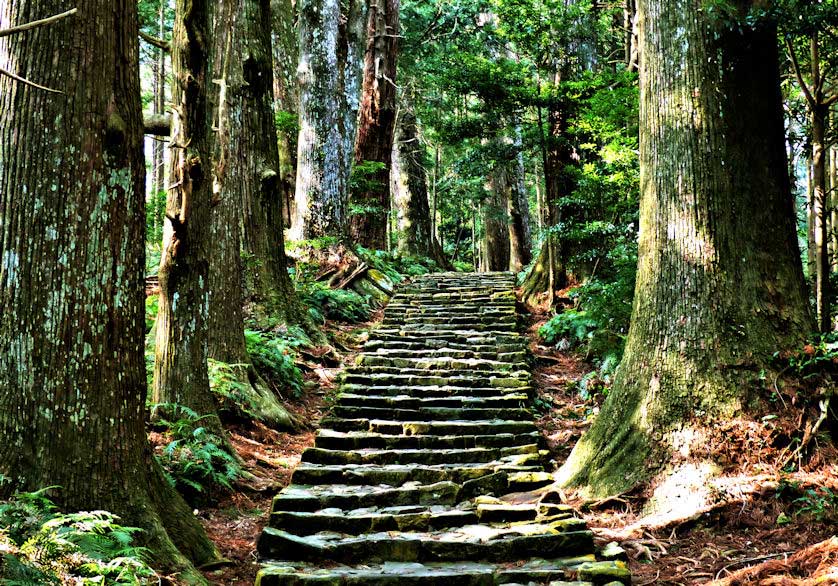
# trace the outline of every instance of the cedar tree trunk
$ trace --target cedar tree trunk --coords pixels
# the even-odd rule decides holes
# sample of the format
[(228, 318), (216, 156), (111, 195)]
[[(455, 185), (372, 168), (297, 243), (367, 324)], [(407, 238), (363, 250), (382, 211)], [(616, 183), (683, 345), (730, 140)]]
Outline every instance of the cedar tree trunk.
[(763, 369), (769, 369), (773, 353), (798, 346), (808, 334), (811, 323), (803, 282), (787, 168), (779, 77), (776, 27), (768, 23), (734, 31), (708, 20), (699, 0), (641, 0), (638, 7), (641, 26), (640, 128), (641, 196), (639, 263), (631, 326), (615, 383), (590, 431), (586, 432), (559, 473), (560, 481), (596, 495), (615, 494), (632, 488), (662, 470), (672, 469), (673, 475), (690, 470), (695, 483), (718, 470), (704, 449), (709, 434), (723, 421), (742, 413), (748, 404), (749, 390)]

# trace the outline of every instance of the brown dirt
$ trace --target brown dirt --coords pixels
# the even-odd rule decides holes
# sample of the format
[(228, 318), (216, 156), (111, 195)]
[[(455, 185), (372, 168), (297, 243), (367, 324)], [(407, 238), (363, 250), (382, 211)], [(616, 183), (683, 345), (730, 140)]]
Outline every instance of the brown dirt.
[[(601, 546), (615, 540), (626, 550), (635, 586), (673, 586), (704, 584), (716, 586), (797, 586), (838, 585), (838, 539), (831, 539), (838, 519), (838, 478), (834, 446), (828, 441), (819, 441), (795, 473), (783, 472), (778, 465), (789, 456), (789, 439), (814, 417), (802, 403), (799, 388), (779, 384), (779, 401), (770, 407), (771, 419), (736, 420), (722, 425), (708, 438), (707, 449), (722, 466), (725, 474), (722, 481), (731, 487), (726, 496), (702, 513), (658, 527), (641, 513), (652, 486), (641, 487), (632, 493), (597, 503), (585, 503), (568, 496), (568, 501), (578, 507)], [(535, 313), (531, 327), (531, 348), (536, 358), (534, 378), (542, 412), (537, 422), (557, 464), (562, 463), (601, 405), (601, 395), (583, 401), (575, 384), (594, 368), (573, 352), (560, 352), (539, 342), (536, 333), (549, 316)]]
[[(223, 495), (197, 513), (212, 540), (232, 564), (221, 569), (205, 572), (208, 582), (218, 586), (253, 586), (259, 567), (256, 551), (256, 542), (267, 521), (273, 496), (290, 483), (291, 475), (305, 449), (313, 445), (317, 423), (328, 409), (328, 398), (335, 388), (335, 380), (343, 367), (335, 362), (336, 352), (325, 353), (316, 351), (304, 352), (297, 364), (303, 369), (307, 389), (302, 398), (286, 403), (286, 407), (301, 421), (307, 422), (309, 428), (297, 433), (278, 432), (257, 422), (227, 426), (231, 441), (252, 478), (241, 481), (236, 487), (236, 492)], [(380, 311), (374, 315), (371, 323), (351, 326), (329, 324), (330, 335), (339, 345), (343, 364), (351, 363), (359, 342), (365, 338), (362, 332), (381, 317)]]

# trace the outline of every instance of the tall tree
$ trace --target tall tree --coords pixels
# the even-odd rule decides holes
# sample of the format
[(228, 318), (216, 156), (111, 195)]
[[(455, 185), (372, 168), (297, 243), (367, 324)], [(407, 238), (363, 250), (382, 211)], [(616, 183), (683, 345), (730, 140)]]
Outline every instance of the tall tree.
[[(254, 369), (246, 349), (242, 290), (243, 270), (241, 255), (242, 226), (257, 223), (256, 231), (266, 231), (265, 238), (277, 244), (256, 250), (263, 256), (251, 258), (251, 281), (268, 290), (259, 297), (268, 299), (268, 310), (282, 319), (288, 306), (293, 306), (294, 294), (285, 269), (280, 208), (282, 200), (278, 179), (279, 162), (272, 136), (273, 126), (264, 126), (271, 113), (271, 87), (270, 37), (265, 0), (225, 0), (219, 3), (214, 28), (218, 32), (213, 41), (213, 79), (217, 79), (221, 89), (217, 103), (217, 127), (214, 208), (211, 223), (212, 246), (209, 273), (208, 358), (229, 364), (240, 383), (239, 390), (248, 405), (248, 410), (269, 425), (293, 428), (297, 423)], [(271, 283), (268, 270), (261, 265), (280, 263), (282, 272), (278, 284)], [(242, 212), (246, 201), (248, 213), (258, 217), (245, 219)], [(261, 208), (266, 205), (271, 213), (270, 219)]]
[(432, 219), (428, 196), (427, 182), (424, 164), (425, 148), (421, 140), (416, 114), (413, 110), (410, 96), (404, 95), (398, 117), (397, 130), (393, 146), (391, 169), (391, 189), (398, 216), (398, 251), (403, 254), (433, 259), (442, 267), (450, 266), (443, 253), (432, 228)]
[(298, 69), (300, 93), (300, 126), (298, 140), (296, 185), (295, 190), (295, 214), (290, 235), (293, 240), (300, 240), (327, 236), (338, 237), (344, 233), (347, 203), (346, 186), (342, 184), (342, 168), (339, 96), (340, 75), (337, 50), (341, 11), (339, 0), (300, 0), (298, 7), (299, 15), (299, 38), (300, 56)]
[(364, 79), (365, 54), (367, 34), (368, 0), (348, 0), (341, 20), (342, 22), (339, 46), (339, 61), (341, 68), (341, 80), (339, 96), (341, 144), (340, 144), (342, 160), (341, 175), (342, 173), (341, 185), (348, 191), (355, 157), (355, 147), (358, 131), (358, 122), (362, 84)]
[(828, 145), (826, 136), (828, 124), (830, 107), (838, 101), (838, 90), (829, 91), (827, 83), (828, 75), (821, 56), (821, 32), (815, 28), (808, 34), (809, 69), (808, 82), (805, 77), (797, 55), (797, 51), (791, 38), (787, 38), (787, 48), (797, 80), (805, 97), (809, 112), (811, 129), (811, 146), (812, 234), (814, 243), (815, 289), (818, 328), (822, 333), (831, 330), (831, 294), (829, 285), (831, 269), (829, 250), (829, 221), (830, 211), (826, 169), (827, 165), (826, 156)]
[[(687, 462), (690, 454), (699, 459), (710, 428), (748, 408), (748, 381), (769, 365), (774, 352), (795, 347), (805, 339), (811, 324), (804, 287), (787, 168), (779, 74), (776, 24), (767, 21), (731, 27), (703, 10), (700, 0), (641, 0), (639, 4), (641, 59), (641, 205), (639, 262), (631, 326), (615, 384), (592, 427), (582, 438), (559, 473), (560, 480), (594, 494), (612, 494), (627, 490), (669, 465)], [(713, 462), (690, 463), (697, 472), (712, 473)], [(736, 17), (744, 17), (752, 2), (740, 1)]]
[(512, 143), (513, 151), (509, 168), (510, 180), (510, 193), (507, 210), (510, 220), (508, 228), (510, 244), (510, 263), (509, 270), (517, 273), (523, 270), (532, 260), (532, 236), (530, 212), (528, 194), (525, 183), (525, 166), (523, 152), (522, 126), (516, 120), (512, 127), (513, 136)]
[(271, 0), (271, 6), (274, 104), (277, 114), (281, 187), (283, 194), (283, 215), (286, 226), (290, 227), (293, 216), (296, 174), (297, 140), (299, 112), (299, 89), (297, 77), (297, 70), (299, 62), (299, 35), (295, 25), (296, 15), (294, 0)]
[(207, 369), (208, 328), (207, 323), (213, 168), (211, 160), (212, 138), (208, 104), (210, 7), (207, 0), (177, 0), (175, 10), (175, 22), (172, 41), (172, 61), (175, 80), (173, 92), (171, 185), (167, 199), (163, 252), (159, 271), (160, 299), (156, 328), (156, 347), (154, 381), (154, 402), (161, 404), (177, 404), (187, 406), (203, 417), (202, 424), (225, 438), (209, 383)]
[(372, 0), (369, 9), (367, 44), (364, 63), (364, 76), (355, 159), (358, 164), (367, 161), (381, 164), (380, 170), (373, 174), (368, 188), (361, 193), (353, 194), (352, 203), (355, 209), (350, 219), (350, 233), (353, 241), (368, 248), (387, 249), (387, 229), (390, 206), (390, 165), (396, 118), (396, 79), (399, 30), (399, 0)]
[(507, 165), (502, 162), (496, 162), (495, 167), (491, 172), (486, 190), (487, 196), (481, 203), (483, 233), (481, 271), (508, 271), (510, 264), (510, 232), (508, 227), (509, 221), (507, 214), (512, 183)]
[[(0, 68), (20, 78), (61, 91), (53, 94), (0, 74), (0, 323), (0, 439), (6, 448), (0, 452), (0, 473), (11, 482), (0, 485), (0, 493), (59, 486), (56, 498), (67, 511), (107, 509), (121, 516), (124, 523), (145, 528), (145, 540), (160, 568), (180, 572), (182, 582), (206, 583), (190, 562), (203, 565), (218, 559), (218, 553), (185, 503), (167, 483), (147, 443), (145, 425), (146, 382), (143, 355), (144, 186), (143, 133), (139, 90), (137, 5), (132, 0), (78, 0), (74, 16), (17, 34), (0, 35)], [(50, 0), (8, 0), (2, 13), (13, 26), (62, 12), (64, 4)], [(44, 132), (44, 121), (50, 121), (50, 132)]]

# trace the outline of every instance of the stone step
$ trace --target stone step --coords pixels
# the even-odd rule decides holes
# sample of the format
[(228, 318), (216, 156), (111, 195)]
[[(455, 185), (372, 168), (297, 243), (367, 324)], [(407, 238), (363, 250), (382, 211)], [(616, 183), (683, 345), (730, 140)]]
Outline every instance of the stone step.
[(462, 370), (503, 374), (511, 372), (516, 368), (519, 372), (522, 365), (494, 360), (471, 358), (458, 358), (446, 356), (430, 356), (422, 358), (416, 357), (399, 357), (386, 354), (362, 354), (358, 359), (359, 366), (380, 367), (391, 369), (404, 369), (410, 371), (417, 370), (439, 372), (462, 371)]
[(512, 564), (497, 565), (485, 562), (387, 562), (380, 564), (357, 566), (334, 566), (326, 569), (301, 563), (274, 562), (260, 571), (257, 586), (292, 586), (312, 584), (323, 586), (495, 586), (503, 583), (509, 586), (533, 584), (556, 586), (594, 586), (594, 582), (578, 581), (563, 581), (570, 576), (575, 576), (580, 565), (596, 563), (593, 555), (585, 555), (576, 557), (548, 560), (537, 558)]
[(464, 408), (430, 407), (415, 409), (409, 409), (366, 407), (357, 407), (336, 405), (331, 410), (332, 416), (347, 419), (383, 419), (409, 421), (440, 421), (463, 420), (484, 420), (504, 418), (510, 420), (518, 420), (531, 421), (533, 416), (530, 410), (522, 408)]
[(408, 395), (389, 395), (342, 393), (336, 397), (336, 404), (341, 406), (388, 407), (403, 409), (419, 409), (427, 407), (476, 408), (495, 408), (499, 407), (518, 408), (525, 408), (529, 402), (529, 395), (520, 393), (508, 393), (500, 395), (475, 397), (462, 395), (458, 395), (438, 397), (416, 397)]
[(478, 517), (474, 510), (465, 510), (448, 506), (434, 505), (436, 506), (410, 506), (360, 509), (353, 510), (333, 509), (326, 509), (314, 512), (277, 511), (271, 514), (270, 527), (304, 536), (327, 531), (350, 535), (356, 535), (386, 531), (430, 531), (478, 523)]
[(530, 433), (537, 430), (532, 420), (511, 420), (503, 418), (480, 420), (453, 420), (445, 421), (409, 420), (398, 420), (374, 418), (358, 418), (352, 419), (331, 417), (321, 420), (321, 427), (345, 432), (354, 431), (364, 431), (380, 433), (391, 435), (454, 435), (459, 434), (472, 435), (498, 433)]
[(532, 392), (532, 387), (507, 388), (489, 387), (469, 387), (422, 385), (403, 386), (399, 385), (368, 385), (351, 383), (353, 384), (344, 384), (340, 387), (345, 393), (353, 395), (365, 395), (393, 397), (394, 396), (404, 396), (421, 398), (430, 397), (446, 397), (461, 396), (474, 398), (504, 396), (508, 394), (515, 395), (525, 395), (530, 396)]
[(519, 349), (526, 346), (520, 335), (507, 332), (487, 332), (471, 331), (466, 333), (446, 331), (440, 332), (424, 332), (420, 334), (395, 327), (372, 330), (369, 340), (374, 344), (384, 342), (407, 342), (428, 345), (435, 345), (459, 343), (464, 344), (472, 344), (478, 347), (495, 344), (500, 347), (514, 346)]
[(411, 482), (430, 484), (442, 482), (453, 482), (462, 487), (472, 482), (466, 492), (471, 494), (478, 483), (482, 489), (497, 495), (530, 490), (540, 482), (542, 486), (552, 483), (552, 476), (548, 481), (544, 476), (543, 467), (535, 454), (525, 454), (518, 456), (511, 456), (496, 461), (471, 463), (410, 465), (398, 464), (374, 464), (360, 465), (303, 463), (296, 468), (292, 476), (292, 483), (309, 486), (334, 484), (347, 485), (388, 485), (394, 487), (404, 486)]
[(495, 461), (505, 457), (538, 454), (538, 444), (525, 444), (527, 445), (499, 448), (441, 449), (381, 449), (367, 448), (349, 451), (314, 447), (306, 449), (302, 456), (302, 462), (317, 464), (350, 465), (364, 465), (368, 464), (381, 465), (416, 464), (428, 465), (481, 463)]
[(325, 485), (304, 485), (292, 484), (285, 488), (273, 499), (272, 512), (287, 511), (313, 512), (321, 509), (338, 508), (351, 510), (372, 507), (412, 506), (419, 505), (456, 505), (461, 488), (458, 484), (447, 481), (428, 484), (412, 481), (399, 486), (383, 485), (333, 484)]
[(512, 561), (536, 555), (548, 557), (570, 556), (588, 553), (593, 550), (593, 536), (582, 519), (570, 518), (546, 524), (517, 524), (506, 526), (468, 525), (445, 531), (419, 532), (409, 531), (372, 533), (348, 537), (332, 532), (324, 532), (302, 536), (269, 527), (262, 533), (257, 546), (260, 555), (275, 560), (292, 559), (306, 561), (329, 561), (360, 563), (372, 563), (390, 561), (410, 562), (472, 560)]
[(401, 337), (395, 337), (388, 339), (368, 341), (364, 347), (364, 352), (369, 353), (381, 351), (409, 350), (421, 353), (442, 351), (447, 350), (480, 353), (510, 353), (525, 352), (527, 346), (520, 342), (514, 342), (503, 344), (486, 343), (480, 344), (466, 344), (453, 340), (421, 338), (412, 341)]
[(362, 385), (371, 385), (381, 384), (389, 386), (395, 385), (410, 386), (454, 386), (466, 389), (474, 387), (492, 387), (497, 388), (520, 389), (529, 386), (529, 377), (523, 373), (519, 376), (514, 376), (518, 373), (509, 373), (513, 376), (482, 376), (470, 376), (463, 374), (440, 375), (432, 374), (419, 374), (405, 373), (406, 369), (393, 369), (393, 372), (381, 372), (347, 371), (344, 377), (344, 381), (349, 384)]
[(491, 350), (477, 351), (472, 349), (434, 348), (423, 347), (418, 349), (414, 348), (388, 347), (380, 346), (373, 350), (368, 348), (364, 351), (363, 356), (385, 356), (389, 358), (430, 359), (444, 358), (449, 359), (470, 359), (495, 361), (507, 364), (517, 362), (525, 363), (527, 356), (525, 351), (500, 352), (495, 349)]
[(517, 434), (506, 433), (487, 435), (451, 435), (445, 436), (423, 435), (414, 435), (410, 436), (385, 434), (369, 432), (342, 432), (326, 429), (321, 429), (315, 438), (315, 447), (334, 449), (388, 448), (393, 449), (447, 449), (456, 448), (460, 449), (484, 447), (506, 447), (537, 443), (541, 442), (541, 435), (537, 432)]

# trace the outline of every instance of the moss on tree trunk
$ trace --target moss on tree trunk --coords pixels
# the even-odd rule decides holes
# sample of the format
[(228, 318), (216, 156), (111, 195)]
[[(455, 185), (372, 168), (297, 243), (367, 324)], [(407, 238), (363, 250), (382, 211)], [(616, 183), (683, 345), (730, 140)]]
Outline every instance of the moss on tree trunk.
[(787, 169), (779, 82), (776, 27), (769, 23), (730, 30), (709, 19), (699, 0), (640, 0), (639, 7), (641, 50), (641, 208), (638, 274), (631, 326), (615, 383), (591, 429), (584, 435), (559, 473), (562, 482), (597, 496), (625, 491), (674, 465), (673, 453), (688, 454), (703, 441), (705, 428), (745, 411), (750, 388), (762, 369), (769, 369), (773, 352), (795, 347), (804, 340), (812, 325), (803, 283)]
[[(66, 511), (106, 509), (120, 515), (124, 524), (142, 527), (155, 564), (161, 571), (179, 573), (184, 583), (206, 583), (194, 566), (216, 561), (219, 555), (184, 501), (169, 487), (152, 456), (145, 429), (146, 382), (143, 354), (144, 330), (144, 172), (138, 57), (137, 5), (130, 1), (79, 0), (75, 16), (29, 32), (0, 39), (0, 52), (21, 76), (63, 91), (66, 95), (49, 94), (0, 76), (0, 300), (0, 441), (0, 473), (12, 481), (0, 487), (0, 492), (57, 486), (55, 498)], [(13, 25), (61, 12), (66, 6), (53, 1), (10, 0), (3, 6)]]

